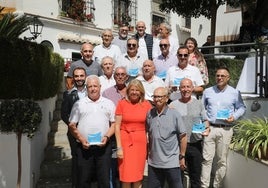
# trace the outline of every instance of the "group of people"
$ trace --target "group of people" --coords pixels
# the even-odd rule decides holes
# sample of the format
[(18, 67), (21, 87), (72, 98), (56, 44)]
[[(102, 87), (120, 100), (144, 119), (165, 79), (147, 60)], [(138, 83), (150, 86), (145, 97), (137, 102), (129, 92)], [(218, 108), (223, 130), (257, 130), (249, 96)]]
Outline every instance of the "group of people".
[[(91, 182), (97, 180), (99, 188), (117, 188), (117, 176), (123, 188), (141, 188), (146, 162), (148, 163), (148, 188), (159, 188), (164, 187), (166, 182), (171, 188), (182, 188), (184, 171), (188, 170), (192, 188), (209, 187), (211, 170), (214, 157), (216, 155), (216, 172), (213, 185), (215, 188), (220, 186), (225, 175), (227, 154), (233, 131), (232, 127), (237, 119), (245, 113), (245, 107), (240, 92), (228, 85), (230, 77), (228, 68), (220, 67), (215, 73), (216, 85), (204, 90), (209, 81), (208, 76), (208, 71), (204, 57), (197, 49), (197, 41), (193, 38), (188, 38), (183, 46), (179, 46), (177, 40), (170, 36), (171, 28), (166, 22), (159, 25), (159, 38), (155, 39), (145, 32), (146, 27), (144, 21), (139, 21), (136, 25), (137, 34), (128, 38), (128, 27), (124, 26), (120, 27), (118, 37), (114, 38), (110, 29), (103, 30), (102, 35), (103, 43), (94, 47), (91, 43), (84, 43), (81, 48), (82, 59), (73, 63), (67, 75), (66, 84), (62, 105), (62, 119), (68, 126), (68, 139), (70, 143), (72, 158), (72, 186), (76, 188), (86, 188), (90, 187)], [(197, 98), (202, 95), (201, 99)]]

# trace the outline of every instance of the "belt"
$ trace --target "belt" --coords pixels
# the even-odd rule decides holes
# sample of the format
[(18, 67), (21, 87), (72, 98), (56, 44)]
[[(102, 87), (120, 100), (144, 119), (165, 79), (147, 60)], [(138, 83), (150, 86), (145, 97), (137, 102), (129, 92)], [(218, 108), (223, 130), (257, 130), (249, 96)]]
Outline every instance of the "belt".
[(232, 125), (218, 124), (216, 124), (210, 123), (211, 126), (218, 128), (231, 128), (232, 126)]

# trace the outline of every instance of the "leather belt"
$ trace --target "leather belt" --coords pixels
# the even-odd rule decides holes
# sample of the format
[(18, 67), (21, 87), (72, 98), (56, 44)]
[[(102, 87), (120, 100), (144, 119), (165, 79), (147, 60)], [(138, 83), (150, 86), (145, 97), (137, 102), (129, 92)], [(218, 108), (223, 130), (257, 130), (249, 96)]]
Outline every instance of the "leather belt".
[(210, 123), (211, 126), (218, 128), (231, 128), (232, 126), (232, 125), (218, 124), (216, 124)]

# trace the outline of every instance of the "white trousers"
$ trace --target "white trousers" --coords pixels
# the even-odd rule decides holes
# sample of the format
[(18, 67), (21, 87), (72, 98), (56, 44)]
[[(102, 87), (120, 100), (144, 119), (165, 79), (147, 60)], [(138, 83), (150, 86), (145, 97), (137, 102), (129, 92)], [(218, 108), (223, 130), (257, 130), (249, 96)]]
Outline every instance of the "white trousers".
[(229, 147), (233, 133), (233, 128), (221, 128), (210, 126), (211, 130), (209, 135), (208, 136), (204, 138), (203, 153), (202, 169), (201, 176), (201, 187), (204, 188), (208, 188), (210, 183), (210, 178), (213, 160), (215, 156), (216, 167), (215, 176), (213, 183), (213, 188), (219, 188), (226, 173), (227, 159), (227, 158)]

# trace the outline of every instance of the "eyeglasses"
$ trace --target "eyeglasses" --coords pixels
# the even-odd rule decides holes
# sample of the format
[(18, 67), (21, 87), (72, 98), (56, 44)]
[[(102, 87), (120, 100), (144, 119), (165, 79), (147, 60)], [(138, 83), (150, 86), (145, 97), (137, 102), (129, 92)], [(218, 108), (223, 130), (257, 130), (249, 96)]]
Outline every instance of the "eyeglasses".
[(126, 45), (130, 48), (131, 47), (136, 47), (138, 45), (133, 43), (129, 43)]
[(115, 73), (115, 76), (119, 77), (120, 76), (124, 77), (125, 76), (127, 75), (124, 73)]
[(128, 30), (124, 29), (119, 30), (122, 32), (128, 32)]
[(105, 35), (107, 34), (103, 35), (103, 37), (112, 38), (114, 36), (110, 35)]
[(178, 57), (188, 57), (188, 54), (177, 54)]
[(228, 77), (228, 75), (216, 75), (217, 78), (221, 78), (219, 77), (223, 78)]
[(160, 48), (165, 47), (165, 48), (170, 45), (168, 44), (160, 44), (159, 46)]
[(167, 96), (165, 95), (161, 96), (155, 95), (151, 96), (155, 99), (162, 99)]

